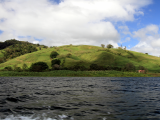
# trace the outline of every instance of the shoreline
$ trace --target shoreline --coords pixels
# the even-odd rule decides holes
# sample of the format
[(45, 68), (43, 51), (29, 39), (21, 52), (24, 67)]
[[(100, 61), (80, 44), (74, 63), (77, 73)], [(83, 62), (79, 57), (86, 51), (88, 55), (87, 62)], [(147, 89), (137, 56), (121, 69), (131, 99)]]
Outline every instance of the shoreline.
[(56, 70), (54, 71), (38, 72), (25, 72), (21, 71), (23, 72), (9, 71), (0, 71), (0, 77), (160, 77), (160, 73), (150, 73), (152, 72), (145, 73), (129, 72), (116, 71), (112, 70), (100, 71), (78, 71), (62, 70)]

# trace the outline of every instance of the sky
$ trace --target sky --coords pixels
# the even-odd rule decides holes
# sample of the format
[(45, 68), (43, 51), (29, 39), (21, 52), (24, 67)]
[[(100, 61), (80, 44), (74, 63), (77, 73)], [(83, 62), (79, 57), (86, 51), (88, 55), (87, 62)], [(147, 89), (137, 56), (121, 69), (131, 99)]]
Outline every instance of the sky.
[(0, 41), (3, 42), (7, 40), (14, 39), (21, 41), (27, 41), (36, 44), (45, 45), (49, 47), (51, 46), (76, 45), (88, 45), (97, 46), (101, 47), (101, 43), (105, 45), (105, 48), (108, 44), (112, 44), (114, 48), (124, 47), (128, 50), (144, 53), (155, 56), (160, 57), (160, 34), (159, 30), (160, 26), (160, 22), (159, 11), (160, 0), (36, 0), (0, 0)]

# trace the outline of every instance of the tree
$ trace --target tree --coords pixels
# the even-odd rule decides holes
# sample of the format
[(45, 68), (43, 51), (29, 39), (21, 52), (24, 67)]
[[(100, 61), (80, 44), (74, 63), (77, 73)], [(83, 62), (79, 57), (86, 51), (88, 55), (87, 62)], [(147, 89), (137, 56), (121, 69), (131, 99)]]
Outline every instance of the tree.
[(52, 51), (50, 55), (50, 59), (51, 57), (52, 59), (57, 57), (57, 55), (59, 55), (56, 51)]
[(23, 67), (23, 71), (26, 71), (28, 68), (29, 67), (25, 64), (24, 63), (22, 69)]
[(56, 64), (60, 65), (61, 61), (58, 59), (54, 59), (51, 61), (51, 65), (52, 67), (55, 63)]
[(106, 46), (103, 44), (101, 44), (101, 47), (104, 48)]
[(29, 71), (37, 72), (41, 72), (49, 68), (47, 64), (48, 63), (42, 62), (35, 62), (37, 63), (32, 63), (31, 68), (30, 66)]
[(113, 48), (113, 45), (109, 44), (108, 43), (107, 48)]

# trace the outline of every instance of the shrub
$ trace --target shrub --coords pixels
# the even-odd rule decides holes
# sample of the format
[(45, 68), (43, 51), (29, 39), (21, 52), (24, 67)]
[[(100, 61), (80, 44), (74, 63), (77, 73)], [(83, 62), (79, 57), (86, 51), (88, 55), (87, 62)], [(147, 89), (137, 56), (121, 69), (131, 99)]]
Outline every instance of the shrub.
[(123, 70), (130, 71), (135, 71), (136, 70), (134, 65), (131, 63), (127, 63), (123, 69)]
[(52, 70), (60, 70), (62, 67), (59, 65), (58, 64), (54, 64), (52, 67)]
[(82, 71), (87, 70), (87, 68), (85, 66), (76, 64), (77, 65), (74, 65), (71, 69), (75, 71), (81, 70)]
[(116, 54), (121, 56), (121, 53), (118, 53)]
[(96, 64), (91, 64), (90, 66), (90, 70), (98, 70), (98, 65)]
[(98, 65), (97, 70), (105, 70), (105, 67), (103, 66), (99, 66)]
[(147, 54), (148, 56), (148, 53), (144, 53)]
[(57, 55), (59, 55), (56, 51), (52, 51), (50, 55), (50, 59), (51, 57), (52, 59), (57, 57)]
[(60, 65), (61, 61), (58, 59), (53, 59), (51, 62), (51, 66), (55, 65), (56, 64)]
[(73, 54), (70, 53), (68, 53), (66, 57), (69, 57)]
[(105, 70), (111, 70), (111, 66), (107, 66), (106, 68), (105, 66)]
[(128, 58), (134, 58), (132, 56), (128, 56)]
[(70, 69), (66, 67), (64, 67), (60, 69), (64, 70), (68, 70)]
[(9, 71), (12, 71), (13, 70), (11, 66), (6, 66), (8, 67), (3, 68)]
[(145, 70), (145, 67), (139, 65), (138, 69), (141, 70)]
[(33, 62), (30, 68), (29, 67), (29, 71), (37, 72), (41, 72), (47, 69), (49, 69), (48, 65), (44, 62), (38, 62), (34, 63), (33, 65)]
[(2, 58), (0, 58), (0, 63), (4, 63), (6, 61)]
[(121, 71), (122, 68), (116, 66), (111, 69), (118, 71)]
[(15, 67), (14, 71), (18, 72), (22, 72), (23, 70), (19, 67)]

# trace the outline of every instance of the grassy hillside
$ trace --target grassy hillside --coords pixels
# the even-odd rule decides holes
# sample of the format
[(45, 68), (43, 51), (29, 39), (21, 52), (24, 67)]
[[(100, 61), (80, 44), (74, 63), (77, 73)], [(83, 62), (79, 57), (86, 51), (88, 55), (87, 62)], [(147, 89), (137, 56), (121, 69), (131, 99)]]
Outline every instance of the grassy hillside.
[[(125, 66), (126, 63), (133, 63), (137, 68), (139, 65), (143, 66), (148, 69), (149, 72), (160, 72), (160, 58), (158, 57), (153, 56), (137, 52), (126, 50), (114, 48), (110, 48), (109, 50), (106, 48), (99, 47), (97, 46), (85, 45), (73, 46), (75, 45), (69, 46), (71, 45), (65, 45), (67, 46), (62, 46), (54, 48), (44, 48), (35, 52), (29, 53), (12, 59), (7, 61), (8, 62), (2, 63), (0, 65), (0, 70), (7, 66), (11, 66), (13, 68), (14, 65), (17, 65), (17, 67), (22, 67), (24, 63), (27, 64), (28, 67), (30, 67), (32, 63), (38, 62), (41, 61), (46, 62), (48, 65), (50, 69), (51, 67), (51, 63), (50, 54), (52, 51), (56, 51), (60, 54), (56, 57), (59, 58), (61, 61), (61, 65), (64, 59), (65, 59), (64, 67), (71, 67), (76, 64), (82, 64), (88, 68), (93, 63), (100, 65), (105, 66), (111, 65), (121, 67)], [(0, 50), (0, 57), (3, 56), (3, 55)], [(68, 54), (70, 53), (71, 55)]]

